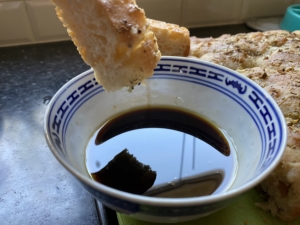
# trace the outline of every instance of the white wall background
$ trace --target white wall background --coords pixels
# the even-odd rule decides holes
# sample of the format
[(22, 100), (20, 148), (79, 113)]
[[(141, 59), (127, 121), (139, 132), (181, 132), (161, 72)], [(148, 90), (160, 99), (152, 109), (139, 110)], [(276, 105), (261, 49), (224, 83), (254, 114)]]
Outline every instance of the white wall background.
[[(145, 9), (147, 17), (181, 25), (189, 28), (221, 25), (242, 23), (251, 18), (256, 17), (283, 16), (287, 7), (290, 5), (300, 3), (300, 0), (136, 0), (140, 7)], [(0, 47), (7, 46), (29, 44), (67, 40), (69, 39), (66, 30), (56, 16), (54, 8), (50, 0), (24, 0), (20, 1), (8, 0), (0, 0)]]

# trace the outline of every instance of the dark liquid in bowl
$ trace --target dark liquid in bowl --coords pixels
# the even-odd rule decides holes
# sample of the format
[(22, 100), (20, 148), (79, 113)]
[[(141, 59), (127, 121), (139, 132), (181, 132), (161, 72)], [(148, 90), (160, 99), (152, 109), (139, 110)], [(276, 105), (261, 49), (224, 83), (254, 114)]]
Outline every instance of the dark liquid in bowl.
[[(166, 107), (146, 107), (133, 110), (114, 117), (107, 121), (94, 135), (91, 139), (87, 147), (86, 156), (86, 163), (88, 171), (95, 180), (102, 180), (97, 178), (97, 172), (103, 168), (119, 153), (126, 148), (135, 156), (138, 161), (151, 167), (151, 169), (157, 172), (157, 176), (154, 185), (144, 194), (149, 196), (166, 197), (192, 197), (213, 194), (216, 190), (224, 188), (231, 182), (236, 170), (235, 156), (232, 152), (228, 139), (221, 130), (212, 123), (197, 114), (176, 108)], [(116, 177), (115, 179), (125, 182), (123, 178)]]

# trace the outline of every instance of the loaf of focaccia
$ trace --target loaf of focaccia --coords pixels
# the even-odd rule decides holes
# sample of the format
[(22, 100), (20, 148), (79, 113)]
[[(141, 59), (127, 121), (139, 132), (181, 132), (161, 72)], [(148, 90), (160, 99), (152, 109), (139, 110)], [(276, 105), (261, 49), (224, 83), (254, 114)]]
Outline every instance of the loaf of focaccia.
[(206, 38), (202, 39), (191, 37), (191, 45), (190, 56), (216, 63), (227, 67), (237, 71), (253, 80), (265, 89), (275, 100), (281, 109), (285, 117), (288, 131), (288, 142), (282, 160), (278, 166), (267, 179), (262, 182), (261, 187), (268, 197), (267, 201), (263, 203), (259, 203), (258, 206), (278, 217), (283, 220), (291, 220), (300, 216), (300, 31), (290, 32), (278, 30), (279, 31), (256, 32), (244, 34), (230, 35), (224, 35), (218, 38)]

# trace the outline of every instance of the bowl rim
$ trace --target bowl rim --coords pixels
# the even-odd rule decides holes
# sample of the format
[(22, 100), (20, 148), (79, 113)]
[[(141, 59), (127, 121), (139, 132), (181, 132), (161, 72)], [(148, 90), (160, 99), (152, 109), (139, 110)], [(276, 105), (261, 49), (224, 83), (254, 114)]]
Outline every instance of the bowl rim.
[[(284, 116), (281, 110), (275, 101), (263, 88), (253, 81), (245, 76), (241, 79), (245, 79), (250, 83), (257, 88), (268, 97), (274, 108), (278, 113), (280, 119), (283, 123), (282, 130), (282, 144), (275, 160), (255, 179), (240, 187), (224, 192), (206, 196), (183, 198), (166, 198), (152, 197), (133, 194), (111, 188), (100, 183), (96, 182), (79, 172), (62, 158), (60, 156), (55, 149), (56, 149), (50, 139), (50, 134), (48, 133), (47, 126), (48, 117), (51, 107), (63, 91), (79, 78), (91, 73), (92, 69), (90, 69), (76, 76), (63, 85), (54, 95), (47, 106), (44, 116), (44, 135), (47, 143), (52, 153), (59, 162), (74, 176), (81, 182), (97, 191), (109, 196), (136, 204), (160, 207), (188, 207), (221, 202), (235, 197), (244, 193), (257, 185), (267, 177), (275, 168), (279, 163), (283, 155), (287, 142), (287, 129)], [(212, 66), (222, 70), (229, 71), (235, 75), (242, 76), (238, 72), (223, 66), (213, 63), (195, 58), (172, 56), (162, 56), (160, 60), (183, 60), (193, 62), (200, 62), (209, 66)]]

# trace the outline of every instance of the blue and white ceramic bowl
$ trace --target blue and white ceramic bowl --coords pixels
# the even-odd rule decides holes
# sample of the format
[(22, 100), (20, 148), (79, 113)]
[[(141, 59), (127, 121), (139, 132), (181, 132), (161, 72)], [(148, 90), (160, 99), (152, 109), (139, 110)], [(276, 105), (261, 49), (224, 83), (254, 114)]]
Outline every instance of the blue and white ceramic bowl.
[[(92, 69), (77, 76), (62, 87), (55, 95), (49, 104), (45, 115), (44, 128), (45, 136), (51, 151), (57, 159), (79, 182), (90, 194), (105, 205), (117, 211), (139, 219), (166, 223), (184, 221), (207, 215), (228, 205), (240, 195), (261, 182), (278, 164), (285, 148), (287, 132), (284, 118), (279, 108), (271, 97), (259, 86), (247, 78), (227, 68), (197, 59), (176, 57), (162, 57), (156, 68), (153, 76), (146, 81), (146, 85), (137, 86), (130, 94), (126, 89), (107, 94), (102, 87), (96, 82)], [(136, 195), (122, 192), (93, 181), (88, 174), (85, 164), (85, 152), (86, 146), (91, 136), (106, 120), (123, 111), (150, 104), (155, 105), (166, 105), (184, 108), (199, 114), (214, 122), (217, 126), (226, 131), (232, 139), (237, 150), (236, 155), (238, 166), (235, 178), (229, 188), (209, 196), (186, 198), (161, 198)]]

